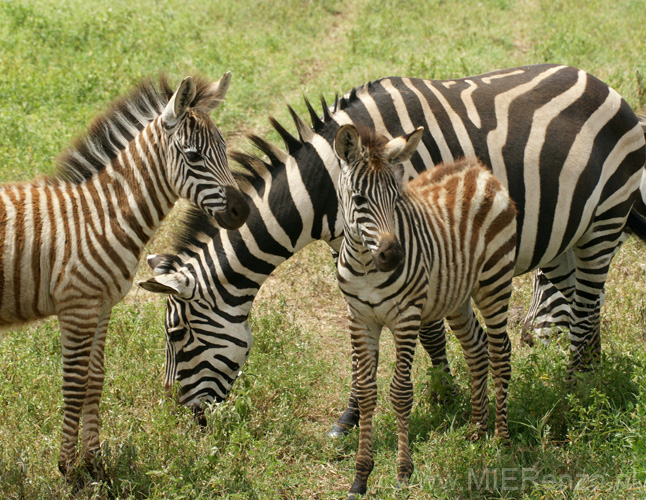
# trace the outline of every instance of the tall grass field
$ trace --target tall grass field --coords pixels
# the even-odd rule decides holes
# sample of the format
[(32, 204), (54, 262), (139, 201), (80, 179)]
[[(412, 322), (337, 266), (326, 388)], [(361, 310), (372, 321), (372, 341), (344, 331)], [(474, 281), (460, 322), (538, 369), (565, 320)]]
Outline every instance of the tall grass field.
[[(334, 97), (370, 80), (392, 75), (442, 79), (467, 76), (506, 67), (547, 62), (574, 65), (604, 80), (619, 92), (637, 112), (646, 108), (646, 2), (642, 0), (353, 0), (214, 0), (92, 0), (0, 0), (0, 182), (22, 181), (53, 172), (57, 155), (114, 99), (145, 77), (165, 72), (176, 82), (196, 71), (215, 79), (230, 70), (234, 76), (225, 103), (213, 114), (231, 149), (251, 150), (245, 136), (250, 132), (278, 141), (267, 120), (273, 115), (291, 129), (287, 104), (304, 114), (303, 95), (315, 103), (322, 94), (330, 103)], [(315, 243), (281, 265), (262, 288), (251, 315), (255, 347), (228, 401), (207, 409), (207, 426), (199, 427), (188, 409), (177, 405), (162, 388), (165, 358), (164, 301), (136, 287), (113, 312), (106, 348), (106, 380), (100, 411), (103, 456), (110, 480), (72, 490), (57, 470), (63, 407), (60, 333), (55, 319), (0, 332), (0, 499), (344, 499), (353, 477), (358, 433), (331, 442), (325, 435), (347, 402), (350, 374), (350, 348), (344, 304), (336, 285), (333, 263), (325, 244)], [(415, 472), (407, 490), (395, 492), (396, 418), (386, 395), (394, 364), (393, 341), (384, 332), (379, 377), (380, 398), (375, 421), (375, 469), (369, 481), (368, 498), (453, 499), (603, 499), (646, 498), (646, 246), (631, 237), (614, 260), (602, 313), (602, 362), (594, 372), (582, 374), (573, 390), (564, 383), (569, 343), (567, 337), (531, 349), (519, 346), (520, 324), (531, 298), (531, 276), (515, 280), (510, 332), (514, 347), (509, 406), (511, 442), (505, 446), (488, 437), (474, 444), (468, 440), (470, 390), (465, 362), (456, 339), (449, 335), (449, 353), (459, 389), (450, 401), (439, 404), (431, 395), (443, 383), (420, 348), (414, 366), (415, 398), (410, 431)], [(170, 247), (178, 207), (149, 246), (149, 253), (162, 252)]]

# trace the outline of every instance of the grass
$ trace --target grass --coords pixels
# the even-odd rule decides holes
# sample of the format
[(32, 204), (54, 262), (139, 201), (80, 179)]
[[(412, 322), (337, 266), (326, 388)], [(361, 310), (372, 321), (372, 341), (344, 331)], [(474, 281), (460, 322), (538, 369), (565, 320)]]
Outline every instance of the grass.
[[(229, 69), (234, 75), (226, 103), (214, 115), (230, 145), (247, 149), (246, 132), (269, 135), (268, 114), (288, 121), (287, 103), (304, 112), (301, 96), (328, 99), (366, 81), (391, 74), (447, 79), (522, 64), (553, 62), (576, 65), (609, 82), (636, 110), (646, 107), (646, 12), (642, 1), (508, 0), (398, 2), (391, 0), (321, 0), (185, 2), (0, 0), (0, 182), (26, 180), (52, 171), (55, 157), (109, 102), (141, 78), (164, 70), (177, 80), (195, 70), (216, 78)], [(112, 480), (72, 494), (56, 469), (62, 414), (60, 339), (56, 319), (0, 333), (0, 499), (83, 498), (217, 499), (343, 498), (353, 476), (357, 434), (332, 443), (324, 435), (345, 404), (349, 380), (349, 350), (343, 306), (325, 244), (314, 244), (281, 266), (262, 288), (252, 315), (255, 346), (230, 399), (207, 412), (207, 428), (199, 428), (188, 411), (166, 396), (161, 385), (164, 364), (163, 303), (136, 289), (114, 310), (106, 350), (106, 383), (101, 406), (103, 453)], [(646, 479), (646, 308), (642, 245), (630, 239), (614, 262), (603, 313), (602, 337), (604, 357), (597, 371), (583, 375), (573, 392), (564, 387), (567, 339), (530, 350), (518, 347), (520, 320), (531, 296), (531, 279), (522, 276), (516, 283), (512, 309), (513, 377), (510, 393), (511, 445), (503, 446), (488, 438), (474, 444), (465, 439), (469, 414), (467, 371), (457, 342), (450, 337), (449, 351), (459, 389), (453, 401), (438, 405), (427, 394), (438, 378), (421, 350), (415, 362), (416, 402), (412, 416), (411, 438), (415, 468), (409, 498), (643, 498)], [(387, 399), (387, 386), (393, 370), (393, 344), (385, 332), (379, 373), (380, 401), (376, 414), (375, 467), (369, 485), (370, 498), (394, 498), (396, 441), (394, 415)], [(172, 218), (149, 247), (152, 253), (165, 250)]]

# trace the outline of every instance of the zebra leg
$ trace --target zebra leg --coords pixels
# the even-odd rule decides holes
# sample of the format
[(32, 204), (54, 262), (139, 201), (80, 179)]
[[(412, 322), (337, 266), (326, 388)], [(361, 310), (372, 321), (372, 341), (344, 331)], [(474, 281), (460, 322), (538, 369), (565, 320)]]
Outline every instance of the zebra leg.
[(461, 344), (467, 365), (470, 371), (472, 392), (471, 396), (472, 414), (472, 425), (476, 428), (471, 437), (472, 441), (480, 438), (486, 431), (487, 427), (489, 410), (488, 405), (487, 388), (488, 366), (489, 368), (487, 339), (486, 334), (477, 320), (469, 300), (456, 311), (447, 317), (450, 326)]
[(347, 408), (337, 420), (328, 433), (328, 437), (332, 438), (336, 438), (347, 435), (350, 431), (358, 425), (360, 416), (357, 394), (357, 356), (353, 343), (352, 354), (351, 391)]
[(446, 351), (446, 334), (443, 320), (438, 320), (428, 324), (424, 324), (420, 327), (419, 336), (420, 343), (431, 359), (433, 367), (438, 368), (451, 376), (451, 372)]
[[(442, 378), (442, 387), (436, 396), (438, 401), (450, 401), (454, 390), (450, 368), (446, 351), (446, 334), (443, 320), (438, 320), (421, 327), (419, 333), (420, 342), (431, 358), (433, 366), (441, 369), (448, 375), (447, 379)], [(358, 425), (360, 415), (356, 392), (357, 372), (357, 357), (353, 348), (352, 357), (351, 391), (347, 408), (337, 420), (328, 433), (328, 437), (335, 438), (347, 435), (352, 429)]]
[(365, 494), (367, 490), (367, 480), (374, 466), (372, 451), (373, 443), (373, 427), (372, 422), (377, 400), (377, 371), (379, 348), (379, 340), (381, 329), (375, 326), (370, 327), (362, 324), (352, 316), (350, 325), (353, 348), (357, 356), (357, 398), (360, 411), (359, 432), (359, 447), (356, 460), (356, 472), (354, 480), (349, 491), (349, 499), (354, 499), (356, 494)]
[[(570, 375), (576, 370), (582, 370), (589, 369), (592, 364), (599, 361), (601, 349), (600, 332), (600, 309), (604, 293), (604, 286), (612, 259), (622, 244), (628, 236), (625, 232), (611, 233), (600, 231), (601, 235), (594, 238), (583, 238), (574, 250), (576, 261), (576, 281), (570, 321), (570, 352), (571, 356), (568, 371)], [(606, 219), (599, 222), (607, 227), (612, 224)], [(594, 226), (589, 232), (594, 236)]]
[(79, 422), (86, 395), (88, 384), (88, 370), (95, 334), (99, 322), (96, 309), (90, 308), (82, 312), (76, 308), (72, 310), (66, 310), (59, 312), (58, 317), (61, 330), (63, 362), (63, 389), (64, 407), (62, 437), (62, 443), (59, 458), (59, 469), (64, 476), (70, 480), (77, 466), (76, 451), (78, 440)]
[(103, 465), (97, 455), (100, 450), (99, 433), (99, 407), (103, 386), (105, 372), (104, 367), (104, 349), (107, 330), (111, 310), (101, 315), (93, 341), (89, 364), (89, 373), (86, 394), (82, 412), (82, 454), (83, 460), (94, 480), (103, 480), (106, 476)]
[(443, 402), (447, 402), (451, 400), (454, 393), (455, 389), (446, 351), (446, 333), (444, 324), (444, 320), (438, 320), (421, 326), (419, 333), (419, 339), (422, 346), (430, 357), (433, 367), (442, 370), (447, 376), (442, 378), (440, 388), (432, 393), (432, 397), (438, 401)]
[[(413, 385), (411, 379), (411, 369), (415, 353), (419, 323), (413, 329), (407, 328), (396, 329), (393, 333), (395, 338), (396, 354), (396, 364), (395, 371), (390, 388), (390, 399), (396, 413), (398, 422), (398, 445), (397, 468), (397, 486), (401, 487), (407, 485), (414, 469), (409, 446), (409, 418), (413, 403)], [(407, 318), (410, 318), (409, 311), (407, 311)]]
[[(359, 421), (359, 408), (357, 396), (357, 356), (353, 345), (352, 351), (351, 378), (351, 390), (348, 405), (346, 409), (333, 425), (327, 436), (333, 439), (347, 435), (350, 431), (358, 425)], [(338, 263), (338, 259), (339, 255), (337, 251), (330, 247), (331, 254), (336, 268)]]
[[(489, 365), (491, 369), (495, 392), (496, 419), (495, 424), (495, 436), (503, 440), (509, 440), (509, 434), (507, 408), (507, 399), (509, 383), (511, 378), (511, 344), (507, 329), (509, 300), (511, 296), (513, 275), (511, 271), (507, 276), (486, 287), (479, 289), (474, 295), (474, 300), (482, 316), (487, 327), (487, 337), (489, 356)], [(504, 287), (504, 280), (508, 280), (508, 285)]]
[(569, 329), (570, 311), (570, 305), (575, 289), (575, 266), (574, 252), (569, 250), (541, 269), (537, 270), (534, 277), (532, 302), (523, 323), (521, 337), (521, 342), (532, 346), (536, 337), (546, 343), (552, 334), (556, 334)]

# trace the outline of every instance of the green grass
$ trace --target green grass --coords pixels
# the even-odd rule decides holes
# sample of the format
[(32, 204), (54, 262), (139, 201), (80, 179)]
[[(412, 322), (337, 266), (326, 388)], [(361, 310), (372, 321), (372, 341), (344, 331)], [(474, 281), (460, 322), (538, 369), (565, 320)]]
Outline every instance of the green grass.
[[(448, 79), (516, 65), (549, 62), (577, 65), (609, 83), (636, 109), (646, 108), (646, 11), (643, 0), (591, 1), (504, 0), (407, 2), (388, 0), (345, 2), (338, 0), (232, 1), (40, 1), (0, 0), (0, 182), (24, 180), (52, 172), (55, 157), (110, 101), (145, 76), (165, 71), (177, 81), (194, 70), (215, 78), (230, 70), (234, 76), (227, 100), (214, 116), (230, 144), (247, 149), (244, 133), (270, 134), (267, 117), (272, 114), (289, 124), (286, 103), (303, 112), (302, 94), (314, 101), (322, 94), (329, 99), (369, 80), (390, 75)], [(206, 429), (199, 428), (188, 409), (176, 405), (161, 388), (164, 366), (163, 303), (138, 290), (114, 310), (106, 350), (106, 382), (101, 407), (103, 454), (112, 481), (71, 493), (56, 468), (62, 416), (60, 339), (56, 319), (0, 334), (0, 498), (275, 499), (344, 497), (353, 476), (357, 434), (332, 443), (324, 435), (346, 403), (349, 377), (349, 347), (342, 303), (325, 245), (314, 245), (284, 264), (262, 290), (252, 316), (255, 346), (229, 401), (208, 410)], [(643, 498), (646, 479), (646, 292), (643, 245), (630, 240), (616, 259), (608, 287), (602, 325), (603, 360), (596, 372), (583, 375), (572, 392), (563, 384), (567, 353), (567, 338), (534, 350), (518, 348), (519, 323), (512, 323), (513, 373), (509, 405), (511, 444), (505, 447), (488, 438), (474, 444), (465, 439), (469, 420), (469, 393), (466, 368), (457, 342), (451, 336), (449, 346), (459, 391), (451, 402), (438, 404), (428, 397), (428, 389), (438, 378), (421, 350), (415, 363), (416, 401), (412, 416), (411, 438), (415, 468), (409, 498)], [(376, 415), (375, 468), (369, 483), (370, 498), (394, 498), (396, 452), (395, 417), (386, 397), (393, 366), (393, 343), (386, 332), (379, 374), (380, 400)], [(530, 304), (531, 284), (528, 277), (517, 280), (512, 311), (516, 316)], [(150, 244), (150, 251), (164, 251), (163, 237)]]

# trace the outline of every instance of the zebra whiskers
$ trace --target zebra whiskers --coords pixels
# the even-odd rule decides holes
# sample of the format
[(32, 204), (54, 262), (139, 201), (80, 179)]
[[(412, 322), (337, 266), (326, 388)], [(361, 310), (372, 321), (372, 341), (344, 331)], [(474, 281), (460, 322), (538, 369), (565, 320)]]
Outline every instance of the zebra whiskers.
[[(411, 370), (419, 329), (423, 325), (446, 317), (462, 346), (471, 375), (472, 391), (472, 422), (475, 427), (474, 439), (486, 431), (488, 416), (487, 385), (488, 369), (491, 365), (496, 395), (496, 437), (509, 438), (507, 416), (507, 389), (511, 374), (511, 346), (506, 330), (508, 305), (511, 294), (516, 252), (516, 209), (507, 191), (491, 172), (473, 158), (438, 166), (401, 187), (401, 162), (407, 161), (417, 148), (423, 132), (421, 127), (409, 135), (382, 142), (358, 132), (354, 125), (344, 125), (337, 131), (334, 147), (341, 166), (338, 194), (341, 203), (344, 227), (344, 238), (338, 258), (337, 278), (349, 308), (352, 345), (357, 364), (357, 394), (360, 413), (360, 433), (355, 478), (349, 496), (366, 493), (368, 477), (374, 465), (372, 454), (372, 420), (377, 398), (376, 376), (381, 329), (384, 325), (393, 332), (396, 350), (396, 367), (390, 390), (390, 398), (397, 414), (398, 428), (397, 480), (399, 485), (407, 484), (413, 469), (408, 440), (408, 421), (413, 402)], [(487, 327), (486, 335), (472, 310), (471, 297), (479, 309)]]

